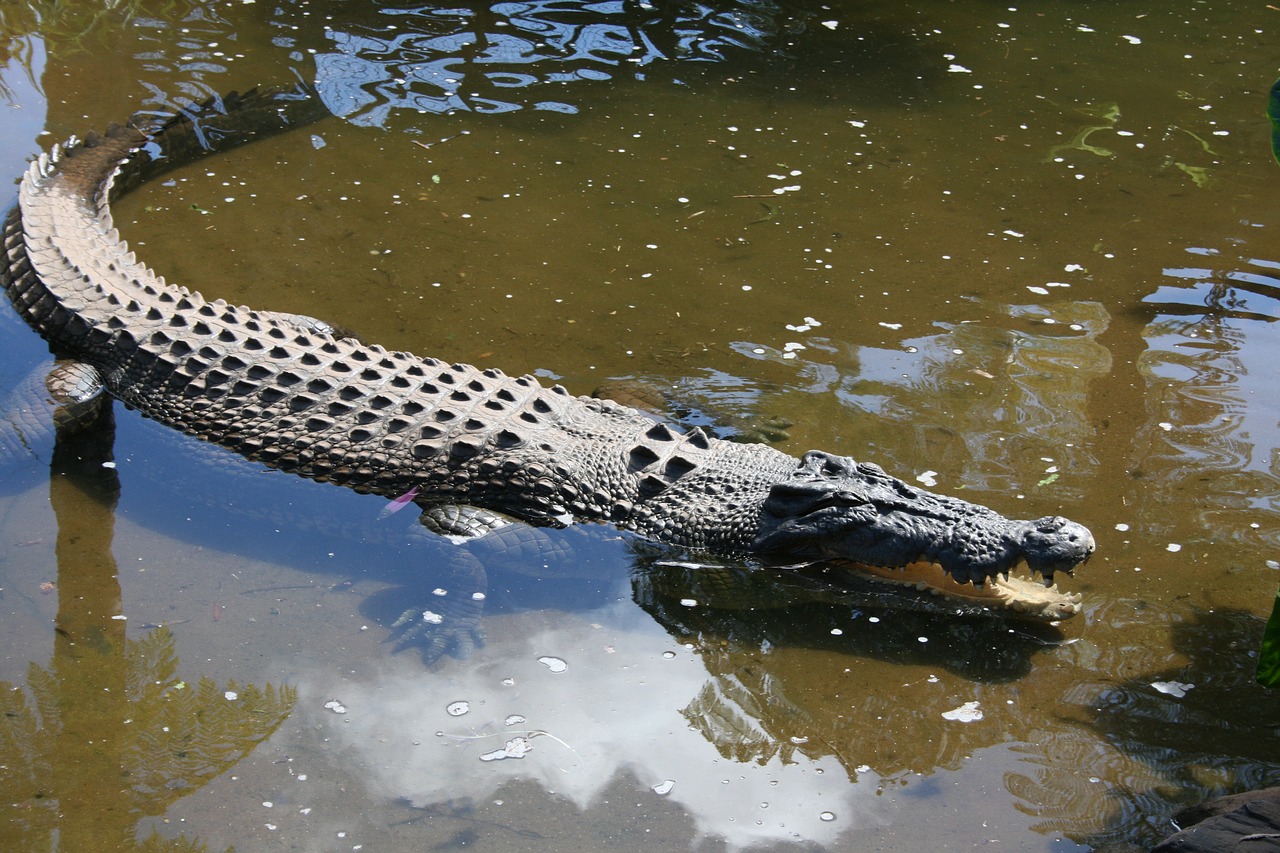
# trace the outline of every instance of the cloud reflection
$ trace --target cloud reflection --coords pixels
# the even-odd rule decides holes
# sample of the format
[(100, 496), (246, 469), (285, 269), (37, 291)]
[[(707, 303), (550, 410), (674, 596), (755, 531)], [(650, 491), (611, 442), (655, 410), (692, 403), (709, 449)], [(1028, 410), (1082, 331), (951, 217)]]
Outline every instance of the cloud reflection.
[[(415, 660), (395, 659), (368, 680), (368, 692), (352, 696), (350, 682), (332, 686), (349, 712), (344, 719), (322, 708), (333, 697), (314, 689), (301, 710), (343, 744), (367, 772), (366, 783), (375, 796), (405, 799), (420, 808), (461, 799), (484, 801), (514, 779), (532, 781), (583, 810), (598, 804), (602, 792), (623, 775), (639, 780), (636, 802), (663, 796), (689, 812), (700, 837), (720, 837), (733, 849), (800, 841), (831, 845), (843, 832), (877, 823), (877, 775), (859, 772), (853, 785), (836, 757), (813, 758), (796, 751), (752, 762), (729, 762), (680, 712), (698, 699), (709, 678), (698, 654), (675, 643), (641, 611), (626, 602), (584, 614), (558, 614), (545, 629), (524, 634), (504, 622), (501, 635), (467, 662), (448, 661), (426, 678)], [(481, 757), (522, 736), (532, 748), (522, 759), (483, 761)], [(550, 655), (568, 662), (565, 671), (557, 674), (537, 659)], [(453, 717), (447, 708), (463, 700), (470, 710)]]

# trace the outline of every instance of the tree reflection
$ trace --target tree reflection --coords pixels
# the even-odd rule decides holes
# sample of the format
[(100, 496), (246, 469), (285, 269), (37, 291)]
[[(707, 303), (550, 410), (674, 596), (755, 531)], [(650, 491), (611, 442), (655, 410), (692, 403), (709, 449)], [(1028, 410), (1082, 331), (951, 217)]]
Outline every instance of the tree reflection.
[[(1274, 525), (1257, 525), (1258, 511), (1275, 511), (1280, 472), (1275, 451), (1265, 440), (1275, 429), (1274, 408), (1266, 403), (1272, 398), (1273, 324), (1280, 316), (1278, 264), (1269, 260), (1241, 257), (1212, 268), (1167, 268), (1164, 275), (1169, 279), (1144, 300), (1152, 315), (1146, 331), (1147, 348), (1139, 362), (1148, 386), (1146, 418), (1135, 437), (1131, 470), (1143, 480), (1149, 500), (1144, 502), (1146, 528), (1167, 536), (1192, 536), (1212, 538), (1262, 536), (1275, 545)], [(1164, 498), (1187, 493), (1209, 496), (1192, 506), (1192, 533), (1181, 532), (1177, 523), (1186, 513), (1170, 513)], [(1218, 259), (1218, 251), (1188, 249), (1190, 254)]]
[(0, 682), (0, 815), (0, 848), (7, 850), (200, 850), (198, 842), (154, 836), (139, 844), (136, 839), (138, 821), (156, 815), (231, 767), (271, 734), (289, 714), (296, 698), (293, 689), (230, 683), (220, 686), (206, 677), (193, 684), (180, 680), (172, 633), (160, 627), (139, 639), (127, 638), (116, 565), (110, 549), (120, 485), (110, 457), (114, 433), (111, 406), (101, 406), (97, 425), (76, 434), (59, 433), (51, 465), (50, 498), (58, 523), (58, 608), (52, 665), (29, 664), (25, 692), (20, 686)]

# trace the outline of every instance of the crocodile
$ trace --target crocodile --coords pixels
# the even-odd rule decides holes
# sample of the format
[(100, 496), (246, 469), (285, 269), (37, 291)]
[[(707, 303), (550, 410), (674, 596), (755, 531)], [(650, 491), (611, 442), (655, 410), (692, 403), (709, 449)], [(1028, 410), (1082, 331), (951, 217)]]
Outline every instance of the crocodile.
[[(995, 613), (1053, 621), (1081, 611), (1081, 596), (1059, 592), (1053, 578), (1084, 564), (1096, 547), (1088, 528), (1060, 516), (1017, 521), (984, 506), (914, 487), (868, 462), (814, 449), (797, 458), (770, 446), (718, 440), (699, 427), (684, 428), (611, 400), (575, 396), (559, 385), (371, 345), (311, 317), (241, 307), (168, 282), (134, 255), (112, 224), (111, 203), (169, 168), (227, 148), (319, 120), (329, 114), (312, 88), (230, 94), (164, 119), (145, 116), (55, 148), (31, 162), (4, 223), (0, 280), (14, 308), (58, 356), (77, 364), (76, 387), (97, 383), (129, 409), (266, 466), (417, 506), (422, 530), (459, 540), (479, 540), (514, 527), (547, 530), (598, 523), (675, 552), (777, 567), (820, 564), (833, 570), (924, 588)], [(482, 572), (449, 594), (456, 600), (483, 601)], [(447, 631), (438, 614), (423, 610), (424, 631)], [(457, 621), (474, 619), (477, 605), (455, 611)], [(1031, 580), (1009, 574), (1025, 565)]]

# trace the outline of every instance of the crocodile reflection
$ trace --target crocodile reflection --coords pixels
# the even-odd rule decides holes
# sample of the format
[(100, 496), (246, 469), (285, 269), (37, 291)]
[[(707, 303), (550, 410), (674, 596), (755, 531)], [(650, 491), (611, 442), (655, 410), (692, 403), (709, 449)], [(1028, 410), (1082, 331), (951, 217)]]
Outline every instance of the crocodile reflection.
[[(672, 596), (694, 576), (682, 567), (651, 565), (633, 576), (634, 600), (668, 632), (700, 657), (709, 677), (697, 696), (680, 712), (727, 760), (764, 762), (776, 756), (787, 762), (800, 750), (810, 757), (831, 754), (854, 776), (857, 766), (868, 765), (887, 778), (928, 768), (956, 769), (982, 744), (961, 731), (942, 739), (895, 738), (891, 744), (882, 743), (882, 711), (895, 719), (895, 729), (926, 731), (957, 704), (954, 694), (935, 689), (936, 676), (922, 684), (897, 684), (891, 692), (854, 687), (858, 680), (832, 672), (832, 684), (850, 683), (846, 698), (862, 710), (856, 716), (845, 715), (841, 701), (813, 700), (810, 675), (794, 671), (794, 656), (798, 651), (817, 652), (845, 661), (844, 674), (871, 660), (944, 672), (977, 685), (1010, 683), (1029, 673), (1032, 656), (1065, 640), (1056, 627), (1035, 623), (1012, 625), (1001, 619), (952, 619), (927, 612), (938, 605), (931, 596), (868, 582), (863, 589), (830, 589), (813, 577), (759, 572), (748, 582), (762, 598), (808, 602), (783, 611), (715, 609)], [(1001, 728), (1000, 716), (1017, 712), (1007, 705), (983, 705), (983, 714)]]

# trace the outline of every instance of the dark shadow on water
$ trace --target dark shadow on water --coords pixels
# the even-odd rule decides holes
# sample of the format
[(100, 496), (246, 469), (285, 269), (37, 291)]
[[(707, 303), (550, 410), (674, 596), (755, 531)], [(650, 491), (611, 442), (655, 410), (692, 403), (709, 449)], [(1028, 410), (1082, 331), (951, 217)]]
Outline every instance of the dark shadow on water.
[(769, 578), (769, 570), (759, 570), (757, 599), (775, 604), (791, 601), (791, 606), (760, 606), (749, 609), (717, 609), (713, 606), (687, 606), (677, 579), (663, 566), (638, 566), (632, 580), (637, 602), (677, 639), (703, 647), (728, 645), (754, 651), (780, 647), (793, 647), (905, 665), (937, 667), (971, 681), (1000, 683), (1026, 676), (1033, 654), (1062, 642), (1063, 634), (1055, 626), (991, 617), (960, 617), (944, 613), (921, 612), (923, 608), (941, 606), (929, 596), (870, 581), (825, 595), (830, 602), (806, 601), (807, 592), (790, 577)]

